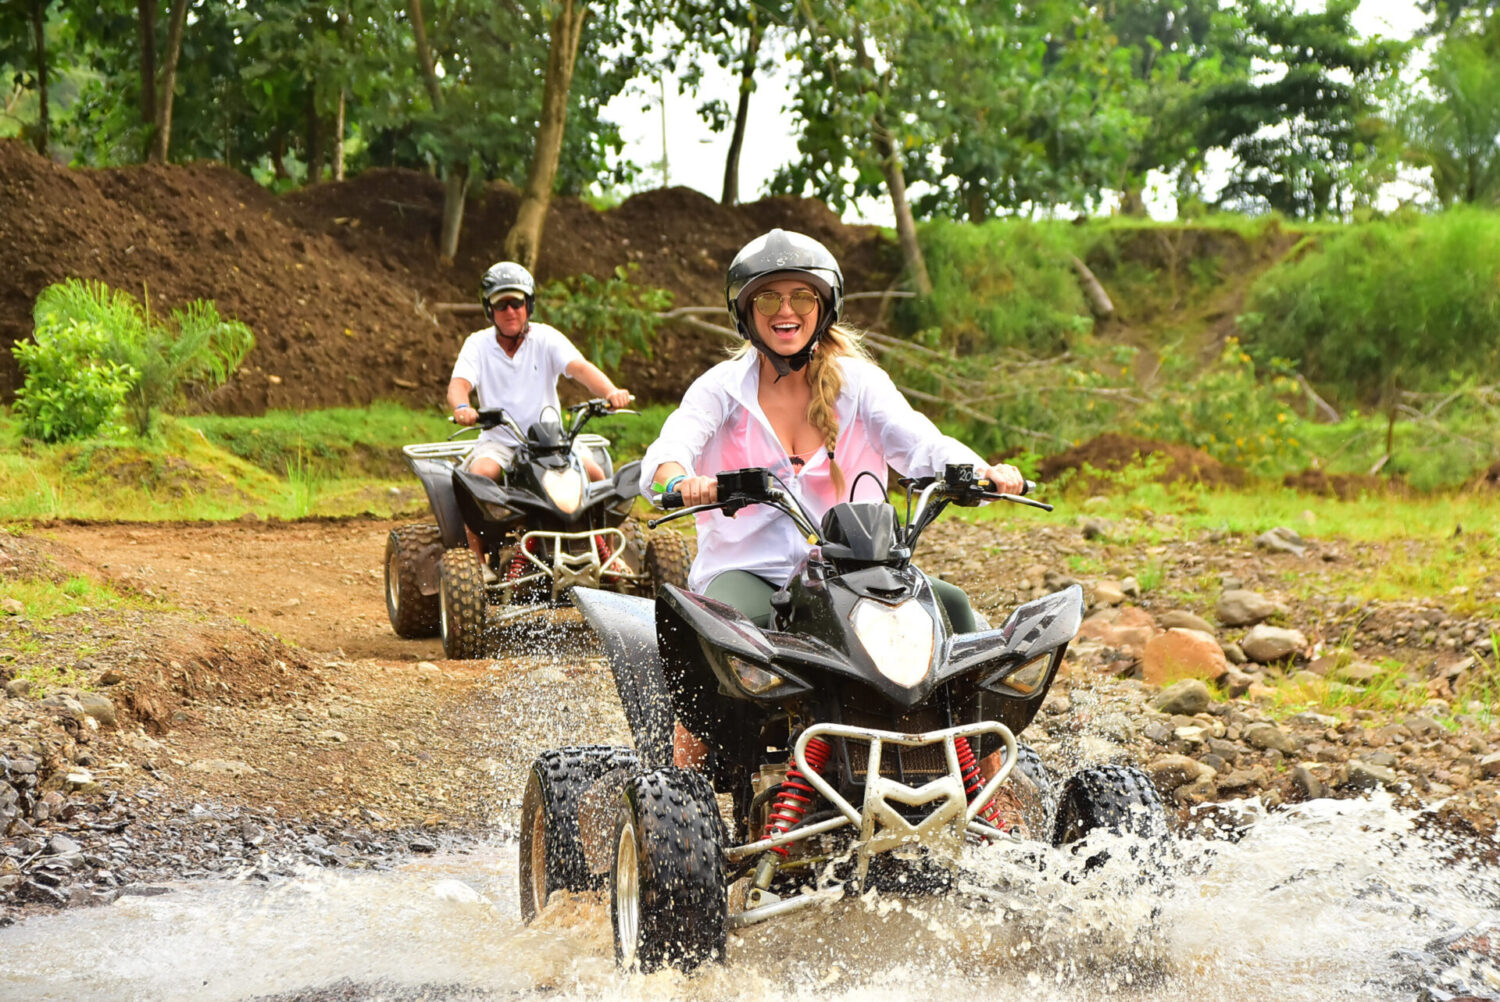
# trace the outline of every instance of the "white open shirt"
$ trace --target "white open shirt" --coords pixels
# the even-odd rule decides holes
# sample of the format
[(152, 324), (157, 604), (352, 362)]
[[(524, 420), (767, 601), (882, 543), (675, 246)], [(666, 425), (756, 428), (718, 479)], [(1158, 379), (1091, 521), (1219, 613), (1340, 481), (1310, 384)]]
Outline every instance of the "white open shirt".
[[(573, 361), (583, 359), (581, 352), (557, 329), (545, 324), (533, 322), (514, 357), (508, 355), (496, 340), (496, 331), (493, 326), (474, 332), (465, 340), (454, 366), (451, 378), (463, 378), (475, 388), (481, 409), (503, 408), (522, 430), (530, 429), (547, 406), (557, 410), (560, 406), (555, 383)], [(507, 427), (499, 426), (482, 431), (479, 440), (492, 440), (513, 448), (521, 444)]]
[[(751, 352), (715, 366), (693, 383), (642, 460), (641, 491), (649, 496), (653, 472), (664, 463), (677, 462), (691, 475), (711, 475), (745, 467), (765, 467), (777, 475), (817, 521), (840, 499), (836, 497), (826, 449), (821, 447), (801, 468), (794, 467), (758, 403), (759, 353)], [(984, 461), (968, 447), (939, 431), (932, 421), (911, 406), (884, 371), (868, 360), (846, 357), (839, 359), (844, 381), (837, 403), (839, 431), (835, 452), (847, 486), (857, 500), (884, 500), (888, 465), (904, 476), (938, 475), (947, 463), (983, 465)], [(790, 519), (770, 507), (756, 505), (731, 518), (715, 510), (696, 515), (699, 548), (688, 579), (689, 588), (700, 593), (717, 574), (737, 568), (779, 583), (784, 582), (811, 548)]]

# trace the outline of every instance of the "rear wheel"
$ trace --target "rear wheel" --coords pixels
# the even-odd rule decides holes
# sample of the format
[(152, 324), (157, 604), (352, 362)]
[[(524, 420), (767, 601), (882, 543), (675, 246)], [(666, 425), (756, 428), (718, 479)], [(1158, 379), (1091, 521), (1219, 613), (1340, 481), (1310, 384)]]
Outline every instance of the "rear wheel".
[(442, 548), (441, 533), (437, 525), (418, 525), (399, 526), (388, 534), (385, 558), (385, 593), (389, 619), (396, 634), (404, 638), (431, 637), (439, 632), (440, 598), (438, 593), (424, 594), (420, 587), (425, 577), (430, 588), (437, 579), (437, 565), (441, 558)]
[(615, 825), (610, 880), (612, 922), (618, 963), (650, 971), (668, 965), (688, 972), (705, 961), (724, 958), (727, 935), (727, 902), (724, 853), (725, 831), (713, 792), (704, 774), (688, 769), (664, 768), (637, 777), (626, 784)]
[(646, 566), (650, 576), (653, 597), (667, 583), (686, 589), (689, 569), (692, 560), (687, 541), (681, 534), (670, 530), (663, 530), (652, 533), (646, 545)]
[[(551, 892), (596, 890), (603, 885), (603, 873), (591, 873), (584, 847), (585, 833), (580, 824), (579, 807), (589, 788), (605, 774), (616, 769), (635, 769), (638, 760), (633, 750), (603, 746), (581, 746), (543, 752), (533, 763), (523, 797), (521, 818), (519, 884), (522, 922), (531, 922), (544, 907)], [(607, 840), (610, 832), (600, 834)]]
[(475, 659), (485, 655), (487, 604), (479, 558), (468, 548), (454, 548), (443, 552), (439, 569), (439, 625), (445, 656), (451, 659)]

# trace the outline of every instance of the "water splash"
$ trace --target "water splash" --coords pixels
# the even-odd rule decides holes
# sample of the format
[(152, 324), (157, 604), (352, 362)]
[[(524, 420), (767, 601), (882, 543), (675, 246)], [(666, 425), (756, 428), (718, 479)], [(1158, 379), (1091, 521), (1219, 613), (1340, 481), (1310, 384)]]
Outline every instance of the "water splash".
[[(1425, 987), (1497, 978), (1493, 962), (1458, 954), (1450, 967), (1426, 946), (1438, 937), (1493, 921), (1500, 908), (1500, 873), (1466, 855), (1382, 794), (1360, 801), (1318, 801), (1270, 814), (1242, 805), (1256, 820), (1230, 837), (1179, 840), (1148, 879), (1142, 879), (1141, 848), (1097, 832), (1083, 854), (1044, 849), (1028, 862), (997, 846), (974, 849), (965, 862), (969, 893), (907, 898), (873, 894), (787, 917), (731, 935), (727, 963), (687, 977), (669, 971), (643, 976), (615, 968), (607, 905), (597, 896), (557, 896), (536, 924), (523, 928), (516, 911), (515, 845), (503, 843), (438, 856), (384, 874), (316, 871), (271, 885), (194, 884), (157, 898), (126, 898), (107, 908), (34, 919), (0, 935), (0, 1000), (236, 1000), (345, 984), (381, 987), (324, 997), (764, 1000), (950, 999), (957, 993), (1023, 993), (1028, 1002), (1112, 996), (1166, 1001), (1229, 997), (1315, 1000), (1419, 999)], [(1102, 848), (1109, 859), (1085, 874), (1082, 862)]]

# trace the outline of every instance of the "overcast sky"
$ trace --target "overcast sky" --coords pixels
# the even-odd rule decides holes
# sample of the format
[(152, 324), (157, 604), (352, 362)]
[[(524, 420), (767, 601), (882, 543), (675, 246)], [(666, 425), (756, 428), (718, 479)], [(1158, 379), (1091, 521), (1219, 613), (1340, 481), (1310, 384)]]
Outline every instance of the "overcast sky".
[[(692, 187), (717, 200), (721, 195), (724, 165), (729, 139), (728, 133), (713, 134), (694, 110), (707, 98), (720, 98), (733, 107), (737, 80), (727, 72), (711, 66), (700, 96), (680, 95), (672, 78), (665, 82), (665, 105), (667, 182)], [(773, 173), (798, 155), (790, 115), (782, 110), (790, 104), (789, 72), (777, 72), (759, 80), (751, 103), (739, 177), (739, 194), (744, 201), (760, 197)], [(661, 162), (663, 145), (663, 116), (658, 93), (634, 92), (617, 98), (605, 108), (607, 117), (620, 124), (628, 158), (641, 165)], [(1362, 0), (1354, 18), (1355, 27), (1364, 33), (1407, 38), (1424, 22), (1413, 0)], [(889, 204), (883, 201), (862, 205), (845, 215), (851, 221), (868, 221), (890, 226)], [(639, 188), (658, 187), (664, 179), (659, 167), (640, 180)], [(1320, 0), (1304, 0), (1299, 6), (1316, 8)], [(1170, 214), (1168, 207), (1152, 214)]]

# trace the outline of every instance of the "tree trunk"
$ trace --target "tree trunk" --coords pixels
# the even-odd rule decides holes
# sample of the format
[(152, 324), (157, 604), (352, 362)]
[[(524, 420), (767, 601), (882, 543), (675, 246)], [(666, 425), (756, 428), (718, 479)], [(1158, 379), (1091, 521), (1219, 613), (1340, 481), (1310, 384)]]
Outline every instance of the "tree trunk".
[(167, 161), (170, 144), (171, 121), (176, 75), (186, 14), (190, 0), (174, 0), (168, 30), (166, 62), (162, 72), (161, 90), (156, 110), (155, 130), (149, 160), (156, 163), (163, 163)]
[(156, 118), (156, 70), (155, 25), (157, 0), (138, 0), (138, 19), (140, 35), (141, 61), (140, 69), (141, 103), (141, 121), (149, 127), (154, 125)]
[(467, 163), (452, 163), (447, 166), (443, 215), (439, 244), (439, 257), (444, 264), (451, 264), (456, 257), (462, 224), (469, 177), (469, 169)]
[(899, 243), (905, 265), (912, 279), (914, 290), (921, 296), (931, 296), (932, 286), (915, 230), (915, 222), (907, 197), (900, 152), (895, 148), (883, 126), (877, 121), (875, 128), (875, 143), (893, 207)]
[(322, 180), (323, 169), (325, 157), (322, 120), (317, 107), (315, 86), (309, 86), (306, 96), (306, 139), (307, 161), (307, 184), (314, 184)]
[(586, 2), (563, 0), (552, 25), (542, 111), (535, 149), (526, 187), (516, 220), (505, 241), (506, 256), (534, 271), (540, 249), (543, 225), (556, 176), (565, 131), (567, 107), (573, 72), (583, 24), (589, 13)]
[(742, 64), (735, 124), (726, 160), (721, 201), (723, 205), (729, 206), (738, 203), (738, 178), (739, 164), (747, 123), (749, 100), (755, 86), (755, 70), (763, 32), (754, 16), (752, 5), (750, 28), (744, 60)]
[(48, 96), (48, 65), (45, 41), (45, 10), (48, 0), (33, 0), (32, 11), (39, 102), (38, 123), (34, 139), (35, 150), (42, 156), (48, 156), (50, 138), (50, 126)]
[[(467, 161), (451, 160), (443, 165), (445, 184), (444, 208), (439, 239), (439, 257), (442, 262), (451, 264), (456, 255), (460, 236), (469, 177)], [(443, 108), (443, 95), (427, 38), (420, 0), (408, 0), (408, 9), (413, 28), (419, 66), (434, 110)]]
[(343, 181), (345, 176), (345, 133), (346, 95), (345, 90), (341, 88), (338, 95), (335, 117), (335, 133), (334, 137), (332, 161), (333, 181)]

